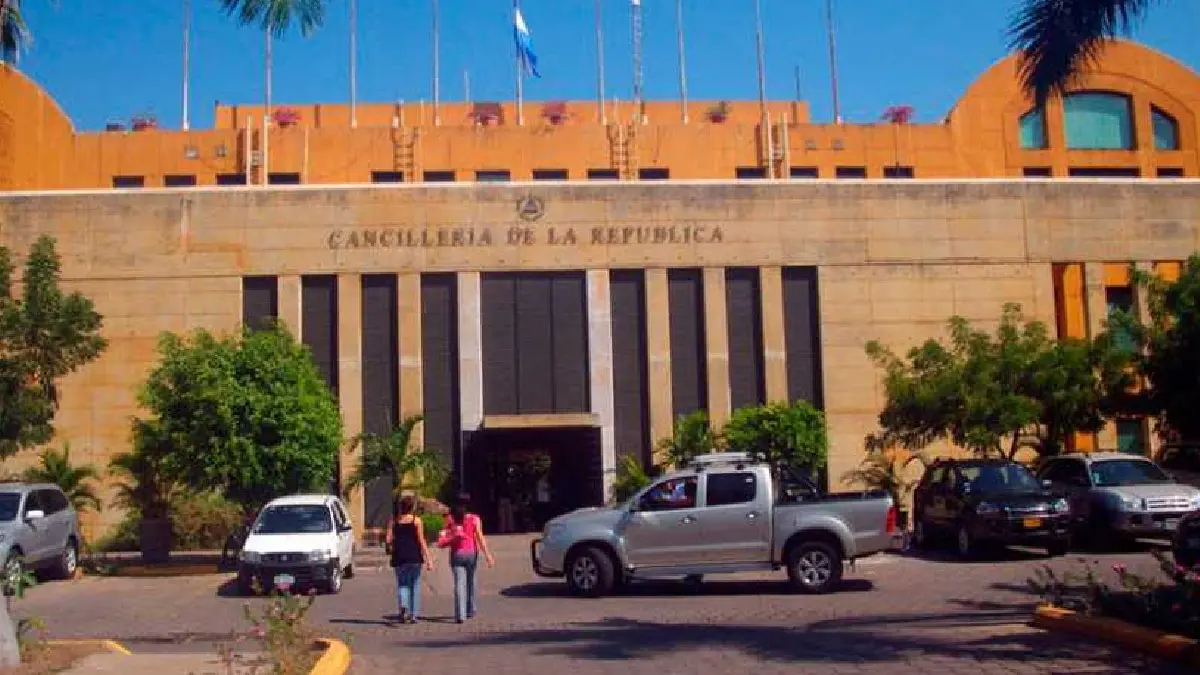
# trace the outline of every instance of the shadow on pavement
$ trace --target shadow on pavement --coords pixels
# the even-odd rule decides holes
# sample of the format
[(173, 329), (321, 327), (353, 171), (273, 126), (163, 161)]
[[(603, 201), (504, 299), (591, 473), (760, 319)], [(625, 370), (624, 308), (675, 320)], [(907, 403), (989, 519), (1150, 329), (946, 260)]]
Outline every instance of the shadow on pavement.
[[(624, 597), (747, 596), (777, 596), (797, 594), (786, 581), (734, 581), (704, 582), (696, 586), (682, 581), (658, 580), (635, 581), (614, 594)], [(541, 582), (511, 586), (500, 591), (500, 595), (511, 598), (558, 598), (571, 596), (564, 581), (554, 582)], [(874, 584), (868, 580), (858, 579), (848, 579), (843, 581), (839, 589), (832, 594), (867, 592), (873, 590)]]
[[(738, 651), (758, 660), (799, 665), (871, 664), (904, 663), (928, 658), (961, 659), (972, 668), (1003, 660), (1003, 668), (1023, 664), (1041, 667), (1048, 662), (1063, 662), (1063, 672), (1115, 673), (1122, 672), (1165, 675), (1185, 672), (1142, 656), (1115, 652), (1093, 643), (1066, 639), (1031, 629), (1003, 630), (1023, 614), (1007, 611), (970, 614), (920, 615), (895, 615), (832, 620), (797, 629), (781, 626), (755, 626), (706, 623), (667, 623), (611, 618), (595, 622), (567, 624), (556, 628), (508, 631), (446, 640), (428, 640), (410, 644), (408, 648), (433, 651), (522, 645), (539, 648), (537, 654), (572, 659), (606, 661), (651, 659), (676, 653), (721, 650)], [(983, 628), (979, 638), (971, 639), (972, 629)]]

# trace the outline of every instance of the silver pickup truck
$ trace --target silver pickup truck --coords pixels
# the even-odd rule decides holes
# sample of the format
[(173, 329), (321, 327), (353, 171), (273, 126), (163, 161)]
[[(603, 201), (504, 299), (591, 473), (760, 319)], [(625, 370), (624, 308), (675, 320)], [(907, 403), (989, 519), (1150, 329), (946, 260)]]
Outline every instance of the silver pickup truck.
[(885, 492), (821, 495), (812, 483), (789, 471), (773, 472), (767, 465), (751, 463), (744, 454), (726, 453), (702, 456), (687, 468), (665, 475), (620, 506), (577, 510), (549, 521), (542, 536), (531, 543), (531, 554), (534, 573), (549, 578), (565, 577), (571, 593), (592, 598), (608, 594), (633, 579), (675, 577), (698, 579), (704, 575), (786, 569), (793, 587), (804, 593), (826, 593), (838, 587), (845, 562), (871, 555), (897, 546), (896, 506)]

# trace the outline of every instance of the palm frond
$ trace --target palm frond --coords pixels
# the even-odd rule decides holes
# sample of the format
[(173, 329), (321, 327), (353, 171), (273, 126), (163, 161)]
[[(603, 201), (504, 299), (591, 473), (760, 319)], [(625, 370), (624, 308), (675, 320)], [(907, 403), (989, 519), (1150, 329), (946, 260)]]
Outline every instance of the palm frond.
[(1023, 85), (1034, 97), (1036, 105), (1041, 107), (1052, 94), (1061, 94), (1068, 90), (1087, 66), (1094, 62), (1105, 42), (1129, 31), (1133, 23), (1140, 19), (1157, 0), (1025, 0), (1010, 25), (1009, 34), (1011, 48), (1020, 52), (1019, 73)]
[(26, 482), (53, 484), (60, 488), (77, 511), (89, 508), (100, 511), (102, 507), (101, 503), (89, 482), (99, 479), (99, 472), (91, 465), (74, 466), (70, 459), (71, 448), (68, 442), (60, 452), (48, 448), (40, 456), (40, 465), (26, 469), (22, 477)]
[(300, 29), (302, 35), (309, 36), (324, 23), (326, 0), (220, 0), (221, 7), (228, 15), (236, 17), (238, 21), (244, 25), (256, 24), (276, 37), (283, 37), (294, 22)]
[(0, 0), (0, 61), (14, 63), (21, 52), (25, 50), (31, 41), (31, 37), (22, 15), (19, 0)]

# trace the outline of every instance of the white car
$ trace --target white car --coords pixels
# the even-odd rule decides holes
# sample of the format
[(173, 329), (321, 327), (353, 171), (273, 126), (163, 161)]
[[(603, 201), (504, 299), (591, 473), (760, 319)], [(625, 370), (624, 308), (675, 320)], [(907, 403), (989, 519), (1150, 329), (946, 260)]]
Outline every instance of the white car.
[(353, 530), (345, 506), (338, 497), (330, 495), (297, 495), (273, 500), (260, 511), (251, 528), (239, 556), (237, 584), (241, 594), (252, 594), (257, 590), (268, 591), (280, 588), (315, 588), (334, 595), (339, 592), (344, 578), (352, 578), (354, 573), (354, 543)]

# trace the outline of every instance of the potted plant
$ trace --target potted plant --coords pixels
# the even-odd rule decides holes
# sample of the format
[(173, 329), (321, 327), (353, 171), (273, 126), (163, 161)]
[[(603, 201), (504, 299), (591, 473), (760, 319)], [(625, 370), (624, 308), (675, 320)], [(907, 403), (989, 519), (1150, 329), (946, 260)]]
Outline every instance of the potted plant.
[(145, 113), (134, 116), (131, 121), (131, 126), (134, 131), (140, 131), (153, 129), (157, 128), (157, 120), (155, 116), (149, 113)]
[(719, 102), (715, 105), (709, 108), (707, 115), (709, 120), (714, 123), (722, 123), (727, 120), (730, 113), (730, 106), (729, 102), (724, 100)]
[(170, 476), (166, 461), (171, 446), (156, 423), (135, 419), (133, 433), (133, 450), (114, 457), (110, 463), (110, 470), (120, 477), (116, 504), (139, 515), (139, 546), (142, 559), (145, 563), (166, 563), (169, 559), (172, 546), (172, 528), (169, 516), (170, 504), (178, 488), (176, 481)]
[(908, 524), (908, 498), (917, 482), (904, 477), (905, 469), (914, 461), (924, 463), (924, 458), (918, 454), (899, 453), (891, 450), (881, 450), (873, 449), (868, 451), (859, 467), (847, 473), (842, 479), (847, 482), (860, 484), (869, 490), (887, 491), (898, 509), (898, 527), (902, 530), (906, 529)]
[(502, 123), (503, 119), (503, 111), (499, 103), (493, 102), (479, 102), (474, 104), (471, 115), (477, 125), (484, 126), (492, 126)]
[(281, 128), (286, 128), (294, 126), (299, 123), (301, 116), (299, 111), (294, 108), (288, 107), (282, 107), (273, 111), (271, 116), (274, 123)]
[(554, 101), (545, 103), (542, 110), (542, 117), (549, 123), (553, 125), (559, 125), (567, 121), (569, 114), (566, 103), (561, 101)]

